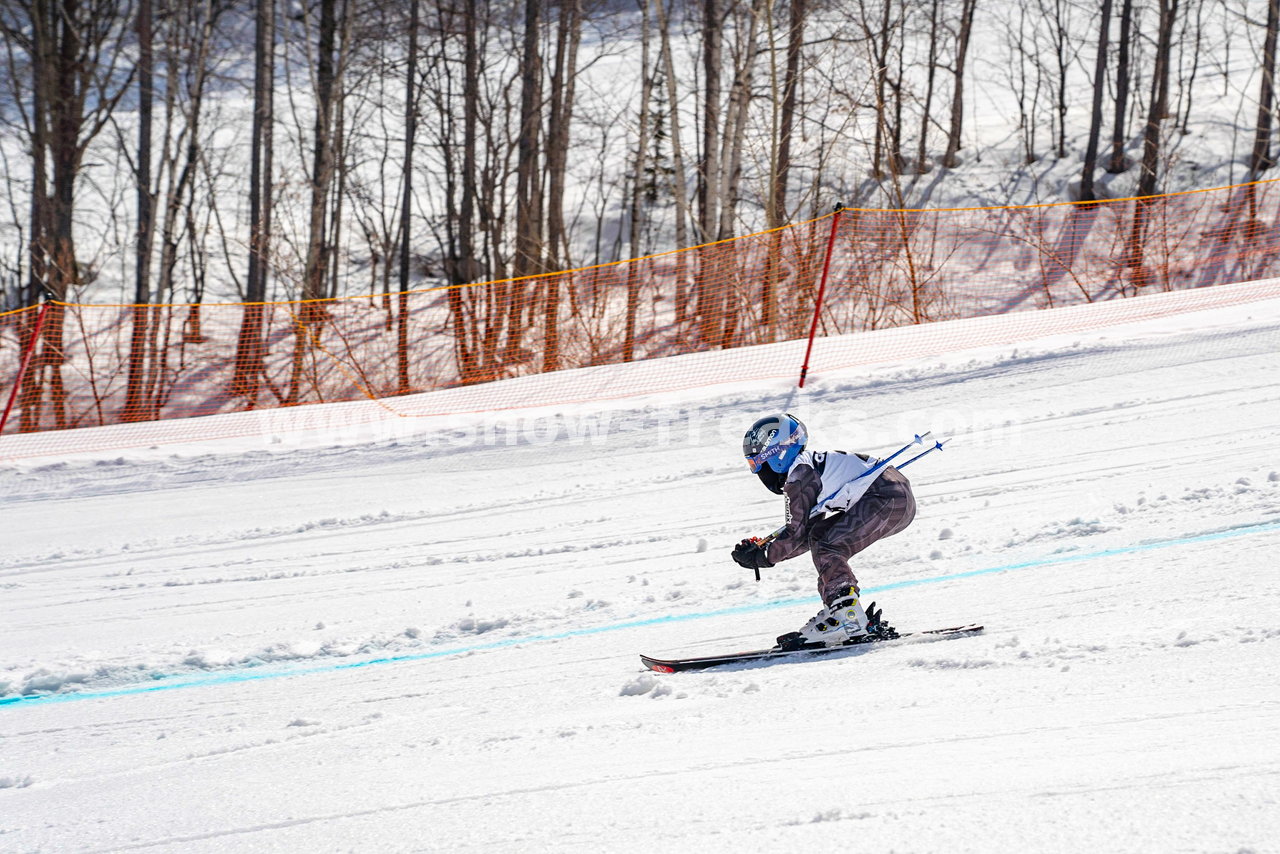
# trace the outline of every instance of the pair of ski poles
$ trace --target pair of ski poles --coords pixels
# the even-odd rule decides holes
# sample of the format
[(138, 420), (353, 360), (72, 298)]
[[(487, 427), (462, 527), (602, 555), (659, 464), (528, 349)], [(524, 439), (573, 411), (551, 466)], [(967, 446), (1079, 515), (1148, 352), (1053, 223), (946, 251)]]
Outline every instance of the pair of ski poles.
[[(924, 434), (915, 434), (913, 440), (889, 456), (881, 460), (865, 472), (853, 479), (854, 481), (878, 475), (882, 470), (896, 459), (914, 448), (922, 447), (926, 448), (895, 467), (901, 469), (935, 451), (942, 450), (947, 440), (940, 441), (935, 439), (930, 431)], [(761, 547), (766, 546), (784, 532), (788, 526), (784, 525), (763, 538), (760, 542)], [(755, 571), (756, 581), (762, 580), (758, 567)]]

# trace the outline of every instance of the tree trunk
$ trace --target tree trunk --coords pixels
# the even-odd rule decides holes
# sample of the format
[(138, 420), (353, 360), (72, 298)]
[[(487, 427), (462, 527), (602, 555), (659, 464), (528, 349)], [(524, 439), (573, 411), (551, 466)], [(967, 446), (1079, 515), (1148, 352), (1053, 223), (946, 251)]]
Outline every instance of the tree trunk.
[(1261, 62), (1262, 77), (1254, 143), (1250, 158), (1251, 180), (1256, 180), (1261, 173), (1275, 165), (1275, 159), (1271, 152), (1271, 128), (1275, 94), (1275, 78), (1277, 31), (1280, 26), (1280, 0), (1269, 0), (1263, 51)]
[(463, 33), (463, 59), (464, 69), (462, 117), (463, 127), (461, 193), (457, 227), (457, 254), (449, 266), (450, 282), (455, 286), (448, 290), (448, 302), (453, 333), (455, 358), (462, 383), (477, 381), (480, 377), (476, 351), (479, 343), (468, 327), (464, 294), (459, 285), (473, 283), (477, 275), (474, 234), (477, 193), (477, 149), (479, 98), (479, 53), (477, 45), (477, 0), (466, 0), (464, 8)]
[[(328, 294), (325, 285), (332, 246), (328, 238), (328, 221), (331, 183), (335, 169), (335, 117), (336, 93), (339, 74), (336, 55), (338, 28), (337, 0), (321, 0), (316, 61), (316, 98), (313, 131), (307, 256), (303, 282), (301, 319), (304, 323), (317, 324), (324, 320), (323, 308), (307, 301), (321, 300)], [(344, 3), (344, 19), (348, 11)]]
[[(888, 128), (888, 140), (889, 154), (887, 158), (895, 183), (895, 190), (901, 190), (896, 184), (897, 178), (903, 171), (905, 162), (902, 152), (904, 91), (906, 85), (905, 64), (905, 49), (908, 6), (904, 3), (900, 8), (900, 14), (889, 31), (897, 36), (894, 40), (897, 55), (896, 70), (896, 77), (888, 80), (893, 96), (892, 124)], [(900, 191), (896, 193), (899, 207), (903, 206), (902, 195)]]
[(405, 142), (403, 164), (403, 186), (400, 229), (399, 285), (400, 291), (397, 336), (397, 394), (407, 394), (410, 390), (408, 348), (408, 294), (410, 279), (412, 224), (412, 184), (417, 122), (417, 90), (418, 34), (420, 18), (420, 0), (410, 0), (409, 44), (407, 61), (405, 99)]
[(1124, 152), (1126, 139), (1125, 122), (1130, 84), (1130, 71), (1129, 64), (1132, 33), (1133, 0), (1122, 0), (1121, 11), (1121, 27), (1118, 48), (1116, 83), (1116, 94), (1111, 153), (1107, 167), (1108, 173), (1117, 174), (1126, 171), (1129, 165)]
[(715, 240), (726, 240), (733, 236), (737, 202), (740, 192), (742, 152), (746, 145), (745, 134), (753, 92), (752, 82), (758, 51), (758, 23), (767, 12), (768, 0), (754, 0), (750, 11), (745, 40), (739, 32), (739, 44), (733, 81), (730, 88), (720, 157), (721, 177), (719, 222), (715, 234)]
[(704, 88), (702, 148), (698, 187), (700, 243), (713, 239), (718, 227), (720, 198), (719, 197), (721, 168), (719, 159), (722, 142), (721, 122), (721, 69), (723, 38), (720, 0), (703, 0), (704, 19), (702, 23)]
[(138, 148), (135, 168), (138, 214), (135, 241), (135, 286), (129, 362), (126, 384), (126, 400), (120, 417), (123, 422), (143, 420), (150, 416), (150, 408), (143, 394), (147, 357), (147, 344), (150, 289), (151, 253), (153, 238), (153, 197), (151, 189), (152, 120), (154, 95), (153, 80), (152, 19), (151, 0), (139, 0), (136, 18), (139, 57), (137, 66), (139, 109)]
[[(648, 150), (649, 113), (653, 84), (653, 72), (650, 67), (650, 12), (648, 0), (639, 0), (642, 21), (641, 48), (641, 88), (637, 140), (632, 165), (629, 234), (630, 257), (637, 259), (642, 255), (641, 244), (643, 230), (644, 198), (642, 187)], [(625, 318), (622, 360), (627, 363), (633, 360), (635, 351), (635, 335), (639, 296), (639, 261), (633, 260), (627, 267), (627, 301)]]
[(186, 123), (176, 136), (186, 139), (180, 156), (176, 148), (168, 159), (169, 184), (165, 191), (163, 224), (158, 224), (156, 236), (160, 244), (159, 266), (155, 282), (157, 301), (171, 300), (175, 292), (174, 277), (179, 258), (180, 222), (185, 224), (189, 254), (193, 267), (190, 296), (192, 300), (182, 338), (183, 343), (199, 343), (203, 341), (199, 303), (203, 298), (206, 271), (195, 214), (197, 199), (195, 184), (204, 156), (200, 134), (205, 90), (210, 74), (209, 58), (214, 37), (216, 20), (227, 8), (202, 0), (190, 0), (173, 11), (167, 22), (170, 45), (165, 62), (167, 81), (174, 81), (174, 86), (166, 86), (166, 102), (171, 104), (177, 100), (179, 89), (177, 82), (185, 77), (189, 80), (186, 90)]
[(1068, 55), (1069, 35), (1069, 15), (1065, 0), (1053, 0), (1054, 17), (1055, 57), (1057, 64), (1057, 136), (1056, 155), (1059, 160), (1067, 157), (1065, 129), (1068, 109), (1067, 95), (1068, 91), (1068, 68), (1070, 59)]
[[(702, 53), (704, 75), (702, 148), (698, 176), (698, 241), (703, 244), (713, 240), (719, 225), (721, 174), (720, 154), (722, 145), (721, 114), (721, 71), (723, 40), (723, 17), (719, 0), (703, 0)], [(725, 296), (722, 288), (717, 287), (714, 279), (718, 271), (719, 250), (715, 247), (705, 247), (698, 252), (698, 267), (695, 287), (696, 305), (695, 312), (699, 317), (701, 341), (708, 343), (716, 338), (715, 331), (720, 322)]]
[(1203, 17), (1204, 7), (1206, 0), (1196, 0), (1195, 35), (1192, 46), (1193, 58), (1190, 72), (1185, 82), (1180, 88), (1180, 96), (1185, 94), (1185, 101), (1182, 105), (1180, 112), (1181, 117), (1181, 134), (1186, 135), (1191, 133), (1189, 125), (1193, 102), (1194, 89), (1200, 65), (1204, 36)]
[(686, 285), (686, 271), (687, 253), (682, 251), (688, 246), (687, 222), (690, 218), (683, 150), (681, 139), (681, 127), (677, 83), (671, 49), (668, 19), (663, 0), (654, 0), (660, 34), (662, 59), (667, 90), (668, 107), (671, 130), (673, 171), (671, 186), (676, 205), (675, 234), (677, 256), (675, 305), (676, 323), (684, 322), (688, 309), (688, 293)]
[(930, 0), (930, 24), (925, 96), (922, 108), (922, 114), (915, 172), (920, 175), (926, 173), (928, 132), (932, 119), (932, 105), (936, 78), (939, 11), (940, 0)]
[(1134, 204), (1134, 216), (1130, 239), (1128, 265), (1132, 270), (1132, 281), (1136, 289), (1149, 284), (1149, 276), (1144, 265), (1146, 229), (1150, 215), (1148, 198), (1156, 194), (1161, 150), (1161, 122), (1167, 115), (1168, 83), (1173, 26), (1176, 18), (1178, 0), (1159, 0), (1159, 20), (1155, 62), (1148, 116), (1144, 132), (1142, 165), (1136, 194), (1139, 198)]
[(249, 261), (246, 284), (246, 304), (239, 334), (231, 395), (246, 397), (248, 409), (255, 408), (259, 388), (265, 374), (265, 346), (263, 327), (271, 227), (271, 181), (273, 144), (272, 121), (272, 95), (274, 84), (275, 0), (258, 0), (255, 28), (255, 57), (254, 106), (251, 132)]
[(791, 152), (797, 107), (808, 0), (791, 0), (784, 79), (782, 88), (777, 149), (770, 189), (766, 228), (775, 232), (771, 235), (761, 296), (761, 324), (764, 342), (775, 340), (778, 317), (777, 295), (782, 278), (781, 251), (783, 233), (779, 230), (788, 220), (786, 203), (788, 182), (791, 168)]
[(960, 26), (957, 41), (957, 51), (950, 122), (947, 147), (942, 163), (945, 168), (954, 168), (959, 165), (958, 152), (962, 147), (961, 143), (963, 112), (963, 88), (964, 72), (976, 4), (976, 0), (962, 0)]
[[(46, 278), (48, 271), (47, 243), (49, 232), (48, 217), (51, 204), (47, 194), (48, 126), (49, 107), (45, 80), (51, 60), (52, 28), (49, 4), (32, 5), (30, 17), (32, 27), (31, 70), (31, 91), (32, 113), (31, 140), (32, 181), (29, 253), (29, 281), (22, 303), (33, 307), (47, 296)], [(21, 409), (19, 432), (29, 432), (39, 428), (39, 406), (42, 394), (41, 362), (34, 357), (23, 376), (18, 402)], [(24, 353), (40, 345), (35, 339), (42, 328), (37, 322), (40, 311), (26, 312), (20, 332), (20, 347)]]
[[(556, 272), (566, 266), (562, 261), (568, 259), (564, 215), (564, 197), (577, 72), (577, 57), (581, 34), (581, 0), (563, 0), (560, 11), (555, 64), (552, 77), (547, 146), (548, 193), (546, 213), (547, 236), (544, 269)], [(543, 370), (550, 371), (559, 369), (560, 353), (559, 310), (561, 277), (551, 275), (545, 282), (544, 315), (545, 332)]]
[(859, 5), (863, 34), (872, 50), (872, 71), (875, 82), (875, 127), (873, 137), (872, 174), (878, 181), (884, 177), (887, 118), (886, 90), (888, 86), (888, 72), (891, 30), (891, 14), (892, 0), (881, 0), (881, 19), (876, 28), (867, 16), (867, 0), (860, 0)]
[(1103, 113), (1103, 98), (1105, 87), (1106, 63), (1109, 31), (1112, 7), (1112, 0), (1102, 0), (1101, 17), (1095, 64), (1091, 122), (1084, 160), (1081, 183), (1080, 201), (1091, 201), (1095, 200), (1094, 181)]
[(338, 154), (343, 144), (340, 137), (343, 75), (347, 58), (348, 42), (352, 16), (349, 4), (344, 0), (339, 10), (338, 0), (320, 0), (320, 16), (317, 40), (316, 98), (314, 123), (307, 252), (300, 306), (296, 317), (294, 354), (286, 405), (300, 403), (305, 360), (319, 341), (323, 327), (330, 317), (326, 306), (327, 282), (334, 245), (330, 230), (338, 215), (330, 208), (337, 205), (332, 189)]
[(1142, 166), (1138, 184), (1137, 197), (1151, 196), (1156, 193), (1161, 149), (1161, 123), (1168, 115), (1168, 87), (1172, 36), (1179, 0), (1158, 0), (1160, 13), (1156, 52), (1148, 117), (1144, 131)]
[[(770, 10), (769, 0), (755, 0), (750, 10), (745, 39), (741, 35), (742, 21), (737, 22), (738, 40), (734, 78), (731, 87), (726, 114), (721, 156), (722, 186), (720, 193), (720, 218), (716, 239), (721, 241), (730, 239), (736, 231), (734, 219), (737, 212), (737, 202), (741, 194), (742, 153), (746, 146), (746, 129), (753, 92), (752, 82), (759, 48), (758, 39), (759, 22)], [(719, 316), (712, 328), (717, 345), (723, 348), (732, 346), (738, 313), (729, 309), (730, 283), (737, 278), (731, 269), (739, 263), (735, 251), (726, 245), (718, 253), (726, 280), (716, 300), (716, 310)]]
[(772, 178), (768, 228), (778, 228), (788, 221), (786, 202), (787, 188), (791, 167), (791, 154), (798, 100), (798, 94), (801, 75), (800, 65), (804, 46), (804, 36), (809, 0), (791, 0), (790, 8), (786, 62), (783, 86), (776, 165)]
[(525, 0), (524, 34), (520, 68), (521, 86), (520, 128), (518, 146), (516, 205), (516, 241), (513, 276), (514, 281), (510, 282), (507, 318), (507, 339), (502, 361), (509, 366), (522, 360), (521, 345), (525, 329), (523, 319), (531, 282), (523, 279), (542, 273), (543, 237), (542, 174), (542, 59), (539, 42), (543, 11), (542, 0)]

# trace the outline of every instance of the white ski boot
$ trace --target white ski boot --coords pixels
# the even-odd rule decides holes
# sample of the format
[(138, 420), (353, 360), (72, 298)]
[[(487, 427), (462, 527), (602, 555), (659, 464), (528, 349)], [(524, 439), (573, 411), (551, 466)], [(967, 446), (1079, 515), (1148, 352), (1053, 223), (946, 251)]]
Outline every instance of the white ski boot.
[[(778, 638), (778, 646), (783, 649), (799, 649), (819, 647), (838, 646), (859, 642), (870, 634), (868, 627), (869, 619), (859, 599), (856, 588), (850, 587), (837, 596), (829, 606), (824, 606), (800, 631), (789, 633)], [(878, 626), (880, 621), (876, 618), (875, 622)]]

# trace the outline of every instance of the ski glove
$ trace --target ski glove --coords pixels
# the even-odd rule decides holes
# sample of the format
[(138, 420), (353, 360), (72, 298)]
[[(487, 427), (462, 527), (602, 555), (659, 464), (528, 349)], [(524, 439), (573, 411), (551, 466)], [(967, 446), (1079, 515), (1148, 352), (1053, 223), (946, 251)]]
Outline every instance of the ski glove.
[(733, 550), (732, 555), (735, 562), (745, 568), (757, 571), (761, 568), (766, 568), (774, 566), (773, 562), (769, 560), (767, 553), (767, 546), (761, 542), (759, 538), (753, 538), (743, 539)]

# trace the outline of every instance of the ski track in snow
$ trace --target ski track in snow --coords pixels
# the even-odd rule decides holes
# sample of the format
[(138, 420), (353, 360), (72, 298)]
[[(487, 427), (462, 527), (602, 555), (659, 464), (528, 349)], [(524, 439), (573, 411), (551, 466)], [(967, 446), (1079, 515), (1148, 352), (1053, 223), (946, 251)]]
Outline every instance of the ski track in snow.
[(153, 454), (0, 468), (0, 851), (257, 850), (789, 850), (855, 839), (859, 848), (906, 851), (1275, 851), (1280, 834), (1280, 689), (1280, 585), (1273, 557), (1280, 545), (1280, 324), (1260, 306), (1246, 307), (1233, 327), (1113, 330), (1101, 339), (1024, 345), (819, 377), (801, 405), (816, 445), (881, 452), (926, 427), (955, 441), (909, 470), (921, 507), (913, 527), (854, 559), (863, 588), (906, 630), (980, 619), (988, 630), (973, 638), (915, 639), (799, 662), (666, 676), (641, 671), (636, 654), (705, 654), (759, 646), (804, 621), (817, 606), (807, 557), (765, 571), (760, 585), (726, 559), (733, 541), (775, 527), (782, 509), (740, 465), (736, 433), (762, 410), (785, 405), (785, 388), (697, 397), (687, 393), (612, 412), (612, 429), (596, 441), (531, 442), (511, 415), (491, 445), (458, 446), (431, 434), (331, 447), (253, 447), (218, 455)]

